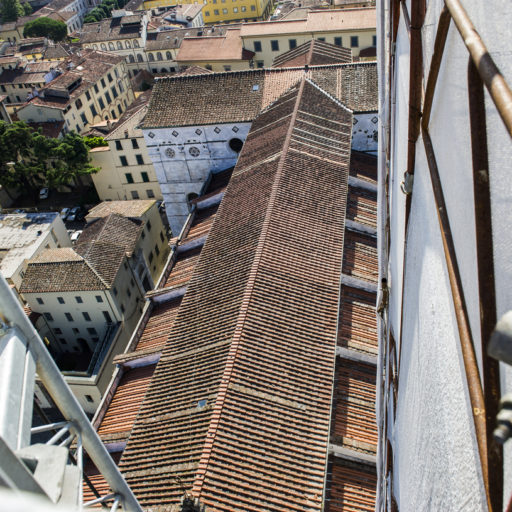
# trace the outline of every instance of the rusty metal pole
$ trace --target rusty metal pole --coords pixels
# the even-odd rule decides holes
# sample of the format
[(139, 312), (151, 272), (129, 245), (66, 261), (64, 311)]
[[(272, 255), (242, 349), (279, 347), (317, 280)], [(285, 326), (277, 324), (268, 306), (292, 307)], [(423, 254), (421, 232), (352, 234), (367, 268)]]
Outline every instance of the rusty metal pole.
[(452, 294), (454, 310), (458, 327), (461, 350), (471, 405), (476, 437), (488, 509), (492, 510), (489, 494), (488, 462), (486, 428), (485, 403), (468, 315), (451, 229), (435, 155), (428, 130), (422, 127), (422, 135), (429, 169), (445, 256), (446, 265)]
[(493, 510), (501, 511), (503, 507), (503, 459), (502, 446), (494, 441), (493, 431), (496, 425), (496, 418), (499, 408), (500, 393), (499, 370), (499, 361), (487, 355), (487, 346), (492, 332), (497, 321), (493, 248), (493, 239), (489, 174), (487, 140), (484, 86), (471, 56), (468, 63), (468, 90), (471, 136), (475, 213), (475, 227), (479, 291), (482, 356), (482, 371), (486, 418), (487, 450), (489, 470), (489, 493)]

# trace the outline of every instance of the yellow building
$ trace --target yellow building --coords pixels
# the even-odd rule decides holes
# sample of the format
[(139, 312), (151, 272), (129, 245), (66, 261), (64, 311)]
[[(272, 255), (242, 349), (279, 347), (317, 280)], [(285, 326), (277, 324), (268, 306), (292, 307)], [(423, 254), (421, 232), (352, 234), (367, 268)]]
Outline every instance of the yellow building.
[(66, 65), (60, 65), (65, 71), (40, 90), (37, 96), (17, 110), (18, 119), (31, 123), (51, 122), (62, 123), (62, 134), (73, 130), (79, 133), (92, 124), (111, 119), (118, 119), (132, 102), (134, 98), (134, 93), (127, 74), (126, 61), (121, 57), (105, 52), (100, 52), (89, 50), (83, 50), (80, 55), (75, 54), (66, 61)]
[(146, 91), (133, 103), (121, 118), (114, 129), (105, 137), (108, 146), (94, 148), (90, 152), (91, 164), (102, 169), (97, 173), (92, 175), (93, 182), (99, 197), (102, 201), (108, 201), (142, 199), (162, 199), (160, 188), (151, 159), (148, 154), (142, 131), (139, 126), (145, 116), (151, 91)]
[(376, 8), (365, 8), (363, 9), (329, 10), (309, 11), (303, 19), (286, 19), (278, 21), (250, 23), (241, 25), (241, 36), (244, 49), (255, 52), (256, 67), (271, 67), (275, 57), (312, 39), (316, 39), (339, 46), (351, 48), (353, 56), (357, 57), (362, 49), (376, 46)]
[(183, 39), (181, 46), (177, 54), (176, 60), (180, 68), (198, 66), (215, 72), (220, 71), (231, 71), (249, 69), (254, 53), (243, 48), (239, 28), (227, 29), (223, 35), (206, 37), (190, 37)]
[[(273, 0), (205, 0), (205, 6), (203, 10), (203, 16), (205, 24), (210, 24), (228, 22), (233, 22), (247, 20), (266, 19), (269, 15), (273, 5)], [(197, 0), (146, 0), (144, 3), (144, 8), (149, 9), (157, 7), (171, 6), (181, 4), (191, 4), (198, 3)]]

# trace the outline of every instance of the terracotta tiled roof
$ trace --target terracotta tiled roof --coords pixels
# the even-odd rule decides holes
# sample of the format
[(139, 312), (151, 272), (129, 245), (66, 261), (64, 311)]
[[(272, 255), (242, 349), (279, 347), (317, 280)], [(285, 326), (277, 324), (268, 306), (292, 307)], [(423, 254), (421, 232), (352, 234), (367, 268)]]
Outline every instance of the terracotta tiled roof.
[[(144, 128), (180, 126), (234, 122), (252, 122), (261, 110), (275, 101), (288, 89), (299, 81), (305, 75), (304, 68), (287, 68), (283, 69), (265, 69), (187, 76), (177, 76), (162, 78), (156, 80), (148, 111), (143, 124)], [(306, 75), (323, 89), (354, 111), (377, 111), (377, 69), (375, 63), (358, 63), (310, 67)], [(189, 97), (195, 97), (194, 103), (189, 101)]]
[(375, 469), (363, 464), (352, 463), (338, 458), (333, 458), (329, 465), (327, 488), (326, 512), (373, 512), (375, 509), (377, 478)]
[(184, 38), (177, 54), (176, 60), (178, 63), (200, 61), (198, 62), (223, 60), (224, 61), (231, 61), (249, 60), (254, 56), (254, 52), (250, 51), (244, 49), (240, 35), (240, 29), (228, 29), (223, 36), (206, 37), (202, 36), (193, 38)]
[(243, 24), (241, 34), (243, 38), (272, 35), (295, 34), (347, 30), (376, 30), (376, 8), (367, 8), (365, 9), (325, 10), (309, 11), (306, 19), (300, 20), (288, 20), (264, 22), (249, 23)]
[(352, 151), (350, 167), (350, 175), (369, 182), (369, 183), (377, 184), (377, 158), (374, 156), (360, 152)]
[[(86, 474), (98, 493), (102, 496), (105, 496), (110, 493), (110, 489), (103, 476), (88, 457), (84, 460), (84, 473)], [(84, 480), (83, 487), (83, 502), (86, 503), (90, 501), (97, 498)], [(122, 452), (116, 452), (110, 454), (114, 462), (118, 463)]]
[(349, 191), (347, 211), (347, 219), (375, 228), (377, 227), (377, 200), (376, 193), (355, 187), (350, 187)]
[(131, 256), (143, 228), (141, 221), (127, 218), (117, 214), (111, 214), (87, 225), (80, 236), (75, 247), (76, 252), (82, 256), (95, 270), (109, 286), (113, 283), (121, 264), (126, 256)]
[(81, 44), (114, 40), (131, 39), (138, 39), (141, 35), (142, 28), (139, 14), (132, 17), (136, 24), (122, 24), (122, 19), (127, 17), (121, 17), (107, 18), (95, 23), (87, 23), (82, 26), (79, 33)]
[(334, 388), (333, 417), (331, 436), (331, 443), (355, 450), (375, 454), (378, 436), (375, 411), (376, 393), (376, 369), (374, 365), (339, 358), (337, 363)]
[(199, 258), (202, 248), (198, 247), (190, 250), (178, 253), (176, 262), (171, 273), (163, 286), (165, 288), (170, 288), (186, 286), (191, 278), (195, 267)]
[[(0, 83), (4, 84), (45, 84), (45, 75), (49, 72), (51, 68), (55, 67), (55, 64), (50, 62), (38, 62), (34, 63), (28, 63), (23, 67), (11, 70), (4, 70), (0, 75)], [(28, 90), (23, 92), (29, 92)]]
[(125, 217), (129, 217), (138, 218), (148, 211), (149, 208), (154, 205), (156, 201), (152, 199), (146, 200), (136, 200), (114, 201), (105, 201), (90, 209), (86, 218), (87, 222), (92, 220), (106, 217), (112, 214), (116, 214)]
[(193, 65), (195, 66), (190, 66), (185, 69), (185, 70), (178, 73), (174, 76), (193, 75), (206, 74), (210, 74), (214, 72), (208, 69), (198, 66)]
[(376, 284), (378, 277), (377, 239), (373, 236), (348, 230), (345, 234), (345, 242), (343, 258), (343, 274), (362, 279)]
[(316, 39), (313, 39), (293, 49), (281, 54), (273, 60), (273, 67), (293, 67), (309, 65), (320, 65), (329, 64), (348, 63), (352, 63), (352, 53), (351, 49), (345, 48), (321, 41)]
[[(213, 510), (275, 511), (292, 510), (320, 510), (327, 451), (342, 246), (350, 141), (352, 115), (307, 81), (289, 91), (254, 122), (193, 275), (122, 458), (121, 469), (143, 506), (158, 510), (178, 501), (187, 489)], [(318, 124), (316, 116), (331, 119)], [(308, 250), (304, 251), (304, 240), (308, 240)]]
[(130, 433), (147, 388), (151, 380), (155, 368), (155, 364), (138, 368), (128, 369), (123, 375), (120, 381), (113, 398), (104, 416), (98, 429), (98, 433), (105, 442), (114, 441), (126, 441)]
[[(35, 293), (65, 291), (75, 291), (98, 290), (107, 289), (108, 285), (105, 282), (89, 263), (82, 258), (71, 249), (65, 248), (49, 250), (50, 254), (46, 255), (44, 250), (41, 254), (34, 262), (30, 261), (24, 276), (20, 289), (20, 293)], [(74, 255), (69, 255), (71, 251)]]
[(376, 355), (378, 351), (377, 324), (375, 309), (376, 295), (373, 293), (353, 288), (346, 286), (342, 286), (342, 291), (340, 313), (340, 324), (338, 332), (338, 345), (347, 348)]

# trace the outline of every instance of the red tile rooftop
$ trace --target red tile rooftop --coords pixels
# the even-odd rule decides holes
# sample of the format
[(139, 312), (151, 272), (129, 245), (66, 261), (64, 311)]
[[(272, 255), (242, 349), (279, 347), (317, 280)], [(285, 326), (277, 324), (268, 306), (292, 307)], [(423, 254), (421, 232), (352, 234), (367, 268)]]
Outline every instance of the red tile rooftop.
[(200, 255), (202, 247), (198, 247), (187, 251), (178, 253), (176, 262), (169, 276), (165, 282), (162, 288), (170, 288), (186, 286), (188, 283), (191, 277)]
[(376, 294), (342, 285), (340, 316), (340, 320), (338, 334), (338, 346), (344, 347), (358, 351), (376, 355), (378, 352), (377, 322), (375, 308)]
[(372, 228), (377, 228), (377, 197), (376, 193), (355, 187), (349, 187), (348, 203), (347, 208), (347, 220), (351, 220)]
[(206, 236), (209, 232), (215, 218), (218, 209), (218, 205), (215, 205), (208, 208), (197, 210), (196, 211), (192, 225), (186, 237), (182, 241), (182, 243), (186, 243)]
[(377, 183), (377, 157), (356, 151), (352, 151), (351, 155), (350, 170), (350, 176), (356, 177), (365, 181), (375, 184)]
[(113, 441), (114, 437), (120, 441), (125, 441), (130, 433), (141, 403), (154, 371), (156, 365), (151, 365), (138, 368), (128, 369), (123, 375), (112, 399), (98, 429), (98, 433), (105, 442)]
[(329, 465), (327, 488), (327, 494), (325, 512), (374, 512), (375, 508), (376, 495), (377, 477), (374, 469), (363, 464), (352, 463), (333, 457)]
[[(159, 512), (178, 502), (187, 490), (213, 511), (246, 511), (321, 510), (328, 439), (346, 199), (352, 115), (309, 82), (303, 82), (262, 113), (253, 125), (206, 242), (124, 452), (120, 467), (142, 505)], [(328, 159), (319, 140), (333, 139)], [(328, 132), (314, 117), (330, 118)], [(310, 147), (309, 155), (301, 150), (305, 141)], [(294, 131), (297, 125), (310, 127), (306, 130)]]
[(330, 442), (347, 448), (368, 453), (375, 454), (378, 436), (375, 411), (376, 391), (376, 369), (375, 365), (339, 358), (336, 367), (332, 425)]
[(367, 281), (372, 283), (376, 283), (378, 279), (377, 241), (376, 237), (349, 230), (345, 231), (345, 242), (343, 258), (343, 274)]

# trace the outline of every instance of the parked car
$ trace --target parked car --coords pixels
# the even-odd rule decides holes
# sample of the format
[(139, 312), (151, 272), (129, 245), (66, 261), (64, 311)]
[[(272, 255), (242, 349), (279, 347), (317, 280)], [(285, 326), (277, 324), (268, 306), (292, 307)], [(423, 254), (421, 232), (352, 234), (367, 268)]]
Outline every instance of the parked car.
[(76, 220), (77, 215), (80, 210), (80, 208), (81, 207), (77, 206), (71, 209), (67, 217), (67, 220), (71, 222)]
[(43, 187), (45, 188), (40, 189), (39, 194), (39, 200), (46, 199), (49, 197), (49, 190), (47, 187)]
[(63, 221), (65, 221), (67, 218), (69, 214), (70, 210), (70, 208), (66, 208), (68, 207), (64, 208), (60, 211), (60, 214), (59, 214)]
[(74, 232), (73, 233), (70, 238), (72, 242), (76, 242), (81, 234), (82, 232), (82, 230), (78, 230)]

